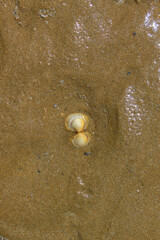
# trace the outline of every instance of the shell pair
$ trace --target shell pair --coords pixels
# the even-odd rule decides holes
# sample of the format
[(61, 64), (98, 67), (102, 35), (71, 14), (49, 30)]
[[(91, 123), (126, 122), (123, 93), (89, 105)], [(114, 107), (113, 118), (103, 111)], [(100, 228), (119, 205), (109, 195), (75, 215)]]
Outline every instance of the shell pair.
[(87, 132), (84, 132), (88, 126), (89, 122), (89, 117), (87, 115), (80, 113), (74, 113), (67, 116), (67, 117), (65, 121), (65, 126), (67, 130), (72, 132), (76, 132), (76, 136), (75, 134), (71, 139), (72, 144), (77, 147), (83, 147), (87, 145), (89, 143), (91, 135)]

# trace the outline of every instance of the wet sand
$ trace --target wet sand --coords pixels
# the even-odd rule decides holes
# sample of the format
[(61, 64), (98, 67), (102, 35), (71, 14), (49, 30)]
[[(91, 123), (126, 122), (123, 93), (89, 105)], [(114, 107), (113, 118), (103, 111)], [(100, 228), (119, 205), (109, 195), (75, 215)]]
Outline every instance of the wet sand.
[[(138, 240), (160, 240), (160, 234), (160, 142), (160, 108), (159, 41), (160, 33), (159, 29), (160, 19), (158, 15), (160, 7), (160, 1), (137, 1), (131, 0), (121, 1), (88, 0), (66, 1), (40, 1), (22, 0), (16, 1), (2, 0), (0, 4), (0, 77), (1, 84), (0, 93), (0, 165), (0, 235), (9, 240)], [(76, 112), (87, 113), (91, 118), (88, 130), (91, 134), (91, 141), (85, 148), (75, 148), (69, 140), (73, 133), (65, 131), (64, 122), (67, 115)]]

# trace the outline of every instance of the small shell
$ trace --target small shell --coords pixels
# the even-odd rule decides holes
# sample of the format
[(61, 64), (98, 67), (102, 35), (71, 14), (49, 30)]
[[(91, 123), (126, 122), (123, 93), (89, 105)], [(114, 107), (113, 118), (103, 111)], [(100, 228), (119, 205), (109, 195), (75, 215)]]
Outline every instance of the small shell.
[(85, 146), (89, 143), (91, 136), (89, 132), (86, 132), (82, 133), (78, 133), (71, 138), (72, 144), (77, 147), (83, 147)]
[(68, 115), (65, 121), (65, 125), (67, 130), (73, 132), (78, 132), (76, 133), (82, 132), (88, 127), (89, 121), (89, 117), (87, 115), (80, 113), (75, 113)]

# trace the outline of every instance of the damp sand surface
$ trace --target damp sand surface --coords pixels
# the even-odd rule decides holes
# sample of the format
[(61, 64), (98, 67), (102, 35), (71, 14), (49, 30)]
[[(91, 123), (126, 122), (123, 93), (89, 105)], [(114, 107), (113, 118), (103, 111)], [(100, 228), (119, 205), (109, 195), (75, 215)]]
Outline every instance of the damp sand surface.
[[(0, 136), (0, 235), (9, 240), (143, 240), (160, 240), (160, 148), (160, 109), (159, 42), (160, 32), (159, 28), (160, 20), (159, 15), (160, 1), (109, 0), (45, 1), (18, 0), (20, 1), (1, 0), (0, 6)], [(67, 115), (75, 112), (81, 112), (90, 115), (90, 123), (88, 129), (91, 135), (91, 142), (83, 148), (75, 148), (69, 140), (74, 134), (64, 129), (64, 122)]]

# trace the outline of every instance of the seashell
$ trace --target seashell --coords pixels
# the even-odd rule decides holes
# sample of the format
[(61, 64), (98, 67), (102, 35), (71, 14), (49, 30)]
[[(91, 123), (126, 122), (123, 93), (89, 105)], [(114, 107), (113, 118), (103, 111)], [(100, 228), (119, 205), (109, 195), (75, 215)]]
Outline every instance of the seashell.
[(76, 133), (82, 132), (88, 127), (89, 121), (89, 117), (87, 115), (80, 113), (75, 113), (68, 115), (65, 121), (65, 125), (67, 130), (73, 132), (78, 132)]
[(90, 141), (91, 136), (89, 132), (84, 132), (82, 133), (78, 133), (71, 138), (71, 141), (74, 146), (79, 147), (83, 147), (87, 145)]

